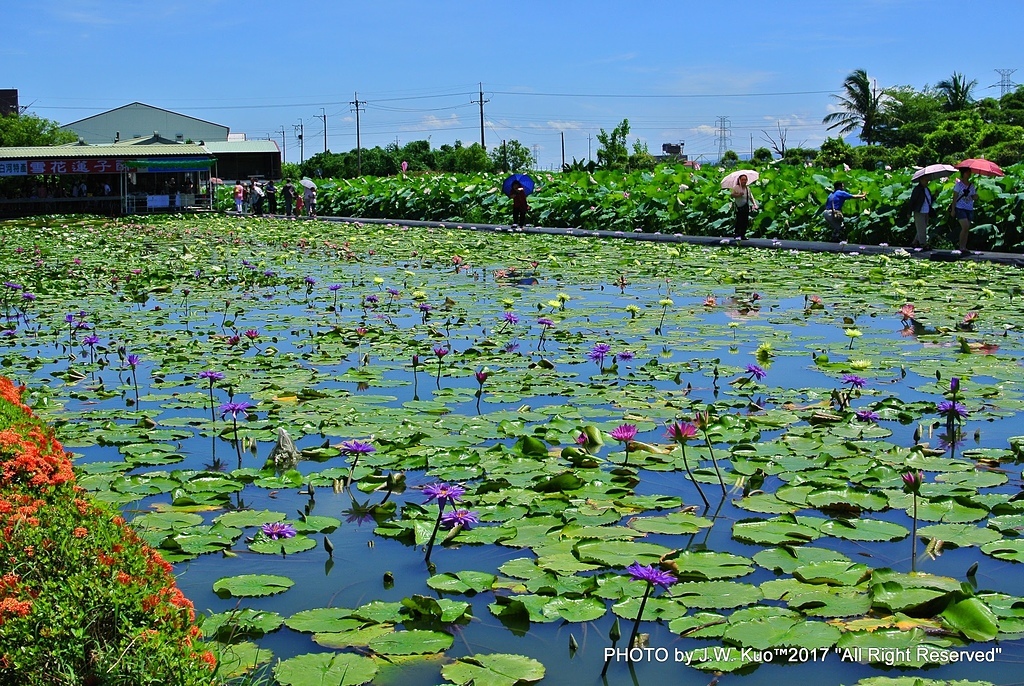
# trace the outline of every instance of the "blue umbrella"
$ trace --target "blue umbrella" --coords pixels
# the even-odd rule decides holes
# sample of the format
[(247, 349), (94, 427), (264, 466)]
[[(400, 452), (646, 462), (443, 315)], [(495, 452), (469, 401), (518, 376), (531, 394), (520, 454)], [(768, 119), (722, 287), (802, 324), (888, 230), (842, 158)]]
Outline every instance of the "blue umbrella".
[(535, 185), (533, 180), (529, 175), (516, 173), (508, 177), (502, 184), (502, 192), (506, 195), (511, 195), (513, 184), (517, 181), (521, 184), (526, 195), (532, 194)]

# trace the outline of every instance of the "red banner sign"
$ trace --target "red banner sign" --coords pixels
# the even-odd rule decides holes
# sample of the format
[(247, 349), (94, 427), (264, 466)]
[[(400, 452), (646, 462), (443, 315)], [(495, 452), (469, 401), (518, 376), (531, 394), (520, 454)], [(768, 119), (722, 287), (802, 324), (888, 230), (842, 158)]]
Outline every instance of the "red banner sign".
[(102, 158), (94, 159), (0, 161), (0, 176), (43, 175), (69, 175), (121, 173), (126, 170), (122, 160)]

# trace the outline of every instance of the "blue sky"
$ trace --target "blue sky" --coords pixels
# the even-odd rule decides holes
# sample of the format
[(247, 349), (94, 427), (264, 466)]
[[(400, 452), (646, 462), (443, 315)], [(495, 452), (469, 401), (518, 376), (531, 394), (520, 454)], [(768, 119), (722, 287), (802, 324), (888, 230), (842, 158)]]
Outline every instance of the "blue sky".
[(0, 87), (19, 88), (22, 103), (41, 116), (65, 123), (138, 100), (222, 124), (251, 138), (285, 137), (287, 161), (298, 161), (297, 125), (304, 123), (306, 157), (324, 150), (321, 114), (326, 112), (329, 149), (342, 152), (356, 146), (355, 114), (349, 104), (356, 95), (367, 104), (360, 114), (361, 143), (366, 147), (428, 138), (432, 145), (480, 140), (479, 83), (484, 89), (485, 142), (489, 148), (509, 138), (533, 148), (544, 169), (560, 163), (562, 133), (567, 160), (597, 154), (596, 134), (629, 117), (632, 133), (657, 154), (662, 144), (683, 142), (690, 157), (718, 158), (718, 117), (728, 117), (730, 146), (743, 156), (766, 143), (761, 132), (787, 131), (788, 145), (816, 146), (828, 134), (820, 124), (848, 72), (861, 67), (882, 86), (934, 84), (957, 70), (978, 81), (977, 96), (999, 95), (997, 69), (1021, 69), (1010, 77), (1024, 84), (1024, 61), (1020, 47), (1024, 3), (1019, 0), (850, 0), (843, 2), (772, 0), (723, 2), (563, 0), (517, 4), (482, 0), (442, 0), (430, 3), (401, 0), (272, 2), (75, 0), (38, 0), (34, 3), (4, 1), (4, 39), (0, 43)]

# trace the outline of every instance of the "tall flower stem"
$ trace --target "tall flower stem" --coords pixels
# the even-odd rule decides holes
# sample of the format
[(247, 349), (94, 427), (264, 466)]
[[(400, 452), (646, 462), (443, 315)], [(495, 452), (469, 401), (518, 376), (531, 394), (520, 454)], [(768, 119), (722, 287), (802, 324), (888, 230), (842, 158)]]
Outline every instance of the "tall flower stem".
[[(646, 603), (653, 587), (652, 583), (648, 580), (645, 590), (637, 615), (626, 647), (629, 652), (634, 646), (634, 642), (637, 636), (640, 622), (642, 618)], [(632, 662), (631, 656), (628, 661)]]
[(911, 564), (911, 571), (916, 573), (916, 537), (918, 513), (917, 510), (917, 500), (918, 496), (917, 492), (913, 492), (913, 514), (911, 543), (912, 547)]
[[(702, 489), (692, 473), (690, 469), (686, 455), (685, 446), (685, 442), (680, 442), (681, 453), (685, 469), (691, 481), (694, 485), (706, 507), (709, 508), (710, 504)], [(723, 484), (723, 494), (725, 491), (723, 482)], [(721, 479), (720, 474), (719, 477)]]
[(436, 535), (439, 529), (441, 523), (445, 505), (445, 501), (441, 500), (439, 503), (438, 515), (430, 538), (426, 549), (425, 558), (426, 563), (430, 563), (430, 558), (435, 541)]
[(715, 456), (708, 431), (705, 429), (703, 432), (705, 439), (714, 468), (722, 489), (723, 497), (727, 496), (727, 490)]

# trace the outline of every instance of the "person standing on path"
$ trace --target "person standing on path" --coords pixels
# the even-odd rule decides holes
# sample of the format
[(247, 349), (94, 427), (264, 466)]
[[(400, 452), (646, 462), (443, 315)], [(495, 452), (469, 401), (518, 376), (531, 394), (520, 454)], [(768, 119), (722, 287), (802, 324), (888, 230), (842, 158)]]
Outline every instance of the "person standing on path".
[(233, 195), (236, 207), (236, 211), (240, 216), (243, 212), (243, 204), (245, 193), (244, 187), (240, 181), (237, 181), (233, 191)]
[(731, 190), (730, 194), (736, 212), (734, 237), (739, 240), (745, 240), (747, 231), (749, 227), (750, 214), (752, 210), (756, 210), (758, 206), (751, 193), (748, 183), (748, 177), (744, 174), (738, 177), (736, 185)]
[(266, 195), (267, 213), (274, 216), (277, 212), (277, 207), (276, 194), (277, 190), (273, 180), (270, 180), (265, 188)]
[(934, 199), (928, 186), (928, 181), (926, 177), (922, 177), (914, 188), (910, 198), (910, 207), (913, 213), (916, 234), (912, 247), (927, 250), (931, 249), (928, 243), (927, 232), (929, 219), (934, 209)]
[(306, 187), (304, 193), (304, 202), (308, 212), (308, 217), (316, 219), (316, 187)]
[(959, 250), (964, 254), (971, 254), (967, 248), (969, 233), (974, 217), (974, 203), (977, 198), (977, 188), (971, 181), (972, 171), (963, 167), (960, 171), (960, 177), (956, 182), (953, 190), (954, 200), (950, 208), (950, 216), (955, 217), (960, 226), (959, 241)]
[(283, 194), (285, 205), (285, 216), (293, 216), (293, 208), (296, 198), (296, 190), (294, 185), (290, 179), (287, 179), (283, 190)]
[(839, 242), (846, 239), (845, 223), (842, 208), (846, 201), (852, 199), (862, 199), (866, 197), (866, 193), (851, 194), (845, 190), (843, 182), (837, 181), (834, 186), (834, 190), (828, 197), (822, 210), (826, 221), (831, 230), (831, 242)]
[(529, 206), (526, 192), (524, 187), (519, 181), (515, 181), (512, 185), (511, 193), (513, 210), (513, 226), (525, 227), (527, 213)]

